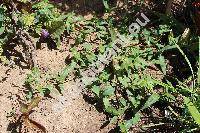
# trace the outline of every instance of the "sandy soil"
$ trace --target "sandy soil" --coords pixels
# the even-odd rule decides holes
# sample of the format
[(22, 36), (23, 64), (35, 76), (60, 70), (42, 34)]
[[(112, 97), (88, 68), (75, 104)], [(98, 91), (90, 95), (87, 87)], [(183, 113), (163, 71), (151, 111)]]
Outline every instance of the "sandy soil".
[[(84, 99), (82, 93), (82, 89), (77, 86), (75, 82), (69, 82), (64, 85), (65, 90), (61, 96), (55, 89), (52, 94), (53, 98), (44, 98), (40, 103), (38, 107), (33, 110), (35, 110), (30, 116), (31, 118), (39, 123), (45, 127), (49, 133), (93, 133), (97, 132), (101, 133), (105, 133), (109, 132), (112, 128), (112, 126), (107, 126), (102, 129), (101, 128), (106, 121), (106, 116), (102, 113), (98, 112), (95, 107), (87, 103)], [(12, 117), (9, 117), (12, 113), (19, 109), (19, 105), (18, 98), (24, 99), (25, 95), (24, 90), (26, 90), (24, 84), (26, 76), (31, 71), (29, 70), (20, 68), (14, 65), (13, 68), (7, 67), (0, 65), (0, 128), (0, 133), (9, 133), (13, 126), (11, 123)], [(70, 54), (66, 52), (69, 50), (63, 50), (63, 52), (59, 52), (58, 50), (53, 50), (51, 51), (46, 48), (41, 50), (37, 50), (36, 55), (36, 59), (39, 67), (41, 71), (46, 72), (52, 73), (54, 74), (62, 70), (65, 65), (65, 59)], [(98, 6), (96, 6), (89, 0), (85, 4), (82, 0), (78, 0), (76, 3), (69, 1), (65, 8), (69, 11), (75, 10), (75, 12), (86, 16), (86, 19), (91, 17), (91, 14), (88, 13), (84, 7), (89, 4), (89, 9), (95, 8), (97, 11), (102, 12), (103, 8), (102, 2), (98, 0)], [(69, 7), (73, 7), (72, 9), (68, 9)], [(30, 131), (28, 132), (32, 133), (35, 131)]]
[[(65, 90), (63, 91), (63, 95), (60, 94), (55, 90), (51, 93), (53, 98), (45, 98), (40, 102), (38, 107), (33, 110), (35, 110), (30, 116), (33, 120), (39, 123), (44, 126), (49, 133), (90, 133), (97, 132), (104, 133), (108, 132), (112, 128), (108, 126), (102, 129), (101, 130), (101, 126), (106, 122), (106, 117), (103, 113), (99, 113), (94, 107), (86, 102), (83, 97), (81, 88), (78, 87), (75, 82), (69, 82), (64, 85)], [(19, 109), (19, 105), (18, 98), (24, 99), (25, 95), (24, 90), (26, 90), (24, 83), (26, 78), (26, 74), (30, 73), (30, 70), (23, 70), (15, 65), (12, 69), (8, 67), (1, 65), (0, 68), (0, 115), (0, 133), (9, 133), (13, 127), (11, 120), (13, 120), (12, 117), (7, 117), (13, 112)], [(36, 59), (39, 67), (42, 71), (46, 71), (52, 73), (57, 73), (62, 69), (65, 64), (65, 60), (67, 56), (67, 52), (59, 52), (56, 50), (51, 51), (44, 48), (45, 49), (37, 50), (37, 55)], [(29, 132), (34, 133), (31, 129)]]

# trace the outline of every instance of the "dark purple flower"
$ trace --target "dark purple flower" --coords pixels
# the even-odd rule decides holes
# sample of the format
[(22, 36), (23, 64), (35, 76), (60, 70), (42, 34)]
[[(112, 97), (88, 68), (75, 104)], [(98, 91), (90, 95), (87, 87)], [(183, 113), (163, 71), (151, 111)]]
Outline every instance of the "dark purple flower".
[(47, 38), (49, 36), (49, 32), (45, 29), (42, 29), (41, 34), (42, 37)]

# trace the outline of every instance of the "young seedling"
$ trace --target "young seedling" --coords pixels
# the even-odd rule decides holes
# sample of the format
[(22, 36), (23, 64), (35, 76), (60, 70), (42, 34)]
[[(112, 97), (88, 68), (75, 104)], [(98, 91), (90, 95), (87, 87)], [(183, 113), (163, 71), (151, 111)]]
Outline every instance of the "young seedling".
[[(33, 98), (31, 102), (28, 104), (23, 104), (22, 102), (20, 110), (21, 114), (18, 120), (17, 120), (20, 124), (24, 124), (28, 129), (35, 129), (40, 131), (44, 133), (46, 133), (46, 131), (45, 127), (33, 120), (29, 118), (29, 115), (32, 113), (33, 109), (33, 108), (37, 107), (42, 98), (40, 97), (37, 97)], [(17, 125), (20, 127), (22, 127), (22, 125)], [(21, 132), (21, 128), (19, 129), (20, 131), (18, 132)]]

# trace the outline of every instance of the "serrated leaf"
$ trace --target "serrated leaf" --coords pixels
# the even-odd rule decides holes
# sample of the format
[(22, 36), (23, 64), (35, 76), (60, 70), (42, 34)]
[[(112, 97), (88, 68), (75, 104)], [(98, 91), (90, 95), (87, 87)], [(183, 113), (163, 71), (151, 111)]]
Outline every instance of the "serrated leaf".
[(152, 105), (158, 101), (159, 101), (160, 96), (158, 95), (160, 94), (154, 93), (148, 98), (148, 99), (144, 105), (141, 110), (143, 110), (150, 107)]
[(140, 121), (140, 117), (141, 117), (139, 113), (136, 113), (134, 117), (131, 119), (121, 123), (120, 123), (119, 127), (120, 125), (120, 129), (122, 133), (127, 133), (132, 126), (136, 124)]
[(139, 113), (135, 114), (135, 115), (132, 119), (128, 120), (125, 122), (126, 126), (127, 130), (128, 129), (132, 126), (136, 124), (140, 121), (140, 117), (141, 117)]
[(117, 116), (119, 114), (117, 110), (111, 105), (109, 99), (107, 98), (103, 98), (103, 101), (106, 112), (107, 112), (115, 116)]
[(28, 14), (29, 13), (25, 13), (24, 15), (23, 13), (22, 19), (25, 26), (30, 26), (34, 25), (35, 15), (34, 13)]
[(128, 77), (124, 76), (122, 79), (122, 77), (118, 77), (118, 79), (120, 82), (124, 87), (128, 87), (129, 85), (127, 84), (131, 81), (130, 80)]

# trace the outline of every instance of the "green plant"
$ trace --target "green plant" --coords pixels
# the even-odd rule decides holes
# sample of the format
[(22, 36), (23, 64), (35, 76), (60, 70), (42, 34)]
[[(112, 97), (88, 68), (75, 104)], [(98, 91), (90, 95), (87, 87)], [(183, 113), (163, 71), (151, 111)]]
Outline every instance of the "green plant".
[[(120, 128), (122, 132), (128, 132), (129, 128), (140, 121), (141, 113), (142, 111), (151, 106), (159, 100), (161, 94), (157, 94), (154, 89), (155, 86), (158, 85), (152, 77), (145, 72), (145, 70), (156, 62), (161, 65), (161, 62), (157, 61), (153, 57), (153, 47), (147, 47), (143, 50), (137, 43), (138, 36), (129, 36), (121, 35), (120, 40), (123, 42), (120, 47), (121, 51), (111, 58), (111, 62), (107, 64), (102, 72), (98, 75), (93, 83), (88, 86), (94, 93), (97, 99), (103, 103), (105, 112), (107, 112), (112, 116), (111, 122), (116, 123)], [(107, 24), (102, 26), (109, 28), (109, 31), (105, 32), (104, 38), (97, 38), (99, 39), (103, 39), (105, 43), (100, 45), (96, 44), (88, 43), (81, 42), (84, 49), (77, 51), (76, 48), (72, 48), (73, 58), (77, 65), (75, 69), (80, 72), (92, 64), (92, 63), (97, 61), (98, 57), (102, 56), (106, 49), (112, 49), (112, 44), (117, 38), (116, 34), (109, 23), (103, 23)], [(158, 42), (154, 37), (143, 40), (150, 45), (149, 40), (154, 42)], [(129, 114), (133, 117), (130, 119), (126, 119), (127, 111), (132, 112)], [(151, 32), (144, 30), (142, 35), (146, 35), (147, 31), (149, 33)], [(102, 22), (96, 21), (95, 25), (101, 24)], [(92, 49), (96, 45), (98, 45), (96, 49)], [(84, 28), (82, 33), (85, 33)], [(96, 33), (101, 35), (101, 32)], [(99, 68), (96, 65), (95, 68)], [(164, 64), (163, 60), (162, 64)], [(144, 99), (148, 98), (148, 100)]]
[(29, 99), (33, 99), (31, 98), (38, 93), (40, 93), (42, 96), (49, 95), (53, 89), (58, 89), (58, 91), (61, 91), (62, 89), (62, 85), (64, 82), (63, 80), (61, 83), (61, 78), (59, 81), (57, 78), (58, 76), (56, 75), (41, 73), (39, 69), (40, 68), (35, 67), (33, 68), (32, 69), (32, 70), (30, 74), (28, 74), (26, 79), (25, 84), (29, 86), (28, 89), (29, 89), (27, 94), (27, 98)]
[[(119, 128), (121, 132), (127, 132), (134, 126), (139, 125), (143, 130), (147, 131), (153, 128), (169, 124), (178, 131), (183, 132), (192, 132), (200, 130), (200, 110), (200, 92), (199, 88), (200, 84), (200, 65), (199, 56), (195, 54), (198, 66), (198, 71), (195, 70), (196, 66), (192, 64), (188, 56), (184, 51), (185, 48), (194, 51), (200, 48), (195, 44), (200, 43), (199, 37), (190, 33), (190, 29), (186, 28), (183, 34), (184, 26), (177, 21), (174, 17), (155, 12), (153, 14), (160, 19), (153, 21), (153, 25), (144, 27), (139, 34), (132, 34), (128, 33), (128, 24), (135, 18), (130, 18), (134, 12), (139, 10), (144, 1), (142, 1), (135, 6), (134, 11), (130, 11), (128, 1), (125, 2), (125, 15), (121, 16), (120, 22), (111, 15), (117, 14), (117, 7), (112, 7), (108, 0), (103, 0), (103, 4), (109, 17), (105, 19), (94, 17), (90, 20), (86, 20), (82, 17), (72, 13), (63, 12), (55, 3), (44, 0), (33, 2), (26, 0), (3, 1), (0, 5), (0, 56), (10, 43), (17, 43), (23, 46), (25, 54), (25, 58), (32, 69), (31, 73), (27, 75), (25, 84), (29, 87), (27, 98), (34, 100), (28, 105), (22, 105), (20, 120), (31, 125), (35, 125), (45, 132), (45, 128), (28, 118), (31, 111), (39, 102), (41, 98), (32, 98), (39, 94), (43, 96), (51, 93), (53, 89), (57, 89), (61, 94), (67, 78), (74, 71), (76, 78), (81, 78), (84, 85), (93, 93), (96, 100), (103, 105), (103, 109), (110, 119), (110, 123), (115, 124)], [(34, 58), (38, 43), (54, 41), (58, 49), (61, 43), (61, 38), (66, 35), (71, 39), (75, 40), (74, 44), (70, 46), (70, 51), (72, 55), (71, 62), (59, 73), (54, 75), (40, 71)], [(180, 52), (181, 59), (185, 60), (191, 72), (190, 76), (181, 80), (172, 73), (172, 75), (168, 75), (168, 64), (163, 53), (171, 50), (176, 50), (175, 53), (171, 52), (172, 56)], [(153, 116), (153, 112), (157, 109), (160, 110), (161, 119), (153, 123), (145, 123), (148, 125), (140, 124), (143, 120), (144, 116)], [(86, 70), (94, 71), (95, 77), (91, 82), (83, 75)], [(6, 60), (1, 55), (0, 57), (1, 61)], [(174, 27), (179, 30), (174, 32)], [(102, 71), (98, 71), (100, 67)], [(167, 77), (171, 76), (171, 80)]]
[[(191, 41), (188, 34), (184, 34), (177, 37), (172, 35), (171, 27), (175, 25), (162, 24), (158, 26), (156, 30), (153, 26), (151, 29), (144, 28), (139, 35), (130, 35), (127, 33), (120, 34), (114, 27), (112, 19), (104, 20), (93, 19), (88, 22), (86, 22), (77, 38), (78, 40), (75, 46), (70, 49), (73, 55), (72, 61), (75, 67), (74, 68), (79, 77), (82, 77), (82, 81), (86, 80), (81, 73), (92, 67), (98, 69), (99, 67), (97, 61), (108, 50), (112, 50), (113, 42), (118, 39), (122, 42), (115, 45), (120, 49), (115, 56), (114, 54), (109, 61), (102, 62), (104, 68), (100, 73), (99, 72), (91, 83), (86, 85), (95, 95), (96, 99), (104, 105), (104, 111), (110, 114), (110, 123), (113, 123), (120, 127), (121, 132), (128, 132), (131, 127), (140, 123), (144, 112), (147, 110), (154, 110), (157, 106), (154, 104), (167, 103), (166, 107), (162, 107), (169, 111), (171, 116), (175, 115), (177, 117), (171, 118), (166, 118), (172, 121), (179, 121), (181, 126), (185, 127), (188, 130), (198, 130), (198, 116), (194, 114), (198, 113), (199, 108), (196, 104), (199, 98), (196, 90), (198, 90), (196, 84), (194, 90), (189, 87), (182, 81), (178, 81), (178, 83), (175, 87), (170, 81), (163, 82), (161, 78), (153, 77), (146, 70), (154, 66), (159, 66), (164, 76), (167, 75), (167, 66), (166, 61), (163, 55), (163, 52), (173, 49), (179, 48), (178, 49), (184, 57), (192, 72), (192, 76), (194, 79), (194, 71), (188, 58), (181, 49), (181, 48), (186, 46), (187, 42)], [(98, 38), (103, 43), (94, 43), (86, 40), (87, 35), (97, 32), (98, 36), (103, 36)], [(147, 129), (152, 127), (164, 124), (166, 123), (162, 123), (144, 126), (146, 131)], [(162, 42), (163, 37), (166, 37), (169, 33), (169, 42)], [(177, 107), (183, 110), (179, 112), (174, 111)], [(177, 102), (181, 102), (176, 107), (172, 104)], [(191, 96), (195, 97), (194, 102), (190, 101)], [(162, 91), (160, 93), (156, 88), (160, 87)], [(185, 100), (183, 101), (179, 101), (178, 96)], [(90, 27), (90, 32), (86, 32), (88, 27)], [(80, 50), (76, 50), (81, 47), (83, 48)], [(182, 131), (182, 128), (176, 130)], [(100, 32), (102, 28), (104, 32)], [(103, 27), (99, 29), (98, 27)]]
[(31, 113), (33, 109), (33, 108), (37, 107), (40, 101), (41, 101), (41, 97), (36, 97), (34, 98), (33, 98), (29, 104), (23, 104), (22, 102), (20, 110), (21, 114), (22, 113), (19, 117), (16, 124), (17, 126), (14, 128), (18, 128), (19, 126), (19, 132), (22, 132), (21, 126), (22, 126), (23, 123), (27, 128), (31, 129), (35, 129), (44, 132), (42, 133), (46, 133), (46, 131), (45, 127), (31, 119), (30, 117), (29, 119), (29, 116)]
[(35, 60), (35, 52), (37, 48), (38, 42), (40, 45), (40, 41), (44, 41), (48, 42), (49, 39), (52, 39), (56, 44), (57, 48), (59, 48), (61, 42), (61, 38), (64, 32), (67, 31), (73, 30), (73, 26), (77, 19), (74, 19), (74, 13), (65, 14), (61, 12), (61, 10), (47, 0), (43, 0), (39, 2), (21, 1), (20, 2), (16, 1), (5, 2), (1, 3), (0, 8), (0, 40), (1, 56), (3, 51), (11, 42), (16, 43), (16, 41), (23, 46), (25, 53), (25, 59), (30, 67), (30, 68), (38, 66)]

